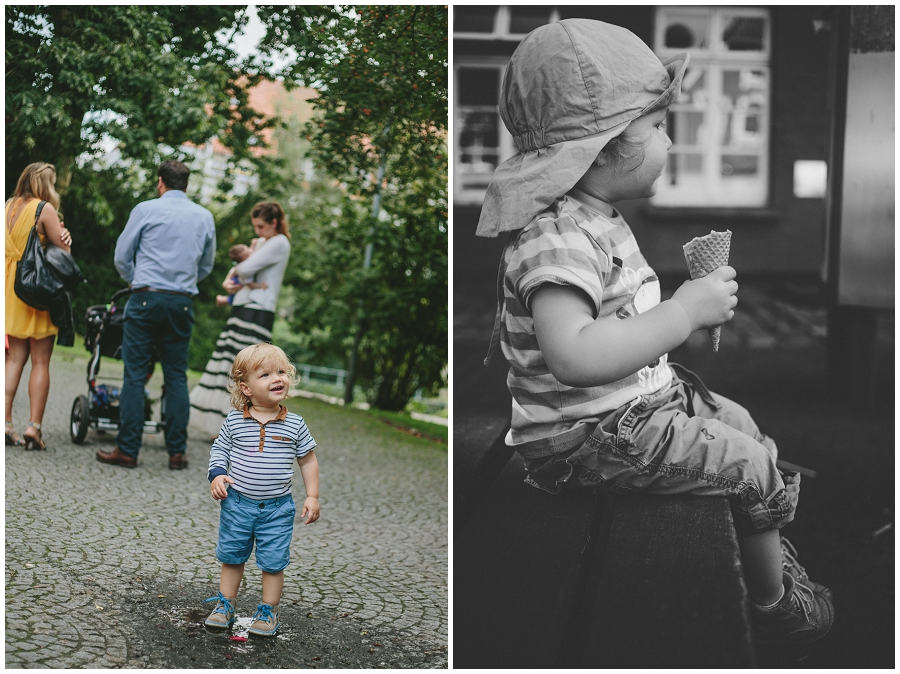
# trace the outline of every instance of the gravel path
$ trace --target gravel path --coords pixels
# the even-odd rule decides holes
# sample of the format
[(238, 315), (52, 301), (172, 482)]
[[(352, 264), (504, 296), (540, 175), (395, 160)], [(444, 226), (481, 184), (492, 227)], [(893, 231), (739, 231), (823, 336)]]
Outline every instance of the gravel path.
[[(162, 435), (145, 435), (137, 470), (97, 463), (94, 452), (114, 447), (114, 433), (101, 434), (92, 428), (84, 445), (73, 445), (68, 434), (69, 413), (75, 397), (86, 392), (85, 359), (58, 353), (52, 362), (50, 398), (44, 424), (47, 452), (6, 451), (6, 667), (148, 668), (153, 667), (334, 667), (447, 668), (447, 446), (388, 430), (363, 413), (304, 399), (293, 400), (317, 440), (321, 471), (322, 519), (312, 526), (296, 525), (282, 603), (282, 629), (276, 638), (240, 640), (260, 596), (260, 573), (251, 559), (238, 600), (238, 622), (233, 630), (217, 634), (201, 626), (211, 607), (200, 603), (217, 592), (219, 565), (214, 556), (219, 506), (211, 499), (205, 473), (210, 442), (194, 431), (188, 443), (189, 469), (169, 472)], [(27, 415), (27, 367), (15, 402), (14, 417), (21, 432)], [(104, 358), (100, 379), (121, 373), (121, 363)], [(294, 498), (302, 503), (302, 480), (295, 469)]]

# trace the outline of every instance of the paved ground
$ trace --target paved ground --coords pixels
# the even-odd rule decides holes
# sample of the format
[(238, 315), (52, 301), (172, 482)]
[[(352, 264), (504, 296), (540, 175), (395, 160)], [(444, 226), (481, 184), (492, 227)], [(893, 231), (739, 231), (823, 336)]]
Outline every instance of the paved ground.
[[(796, 518), (783, 532), (796, 546), (812, 579), (833, 589), (837, 616), (832, 632), (800, 667), (894, 668), (895, 612), (894, 601), (895, 397), (894, 384), (895, 346), (893, 311), (880, 315), (875, 360), (879, 369), (872, 382), (873, 400), (866, 404), (848, 398), (845, 391), (829, 384), (826, 374), (826, 310), (820, 289), (815, 284), (742, 282), (738, 293), (740, 300), (735, 320), (723, 327), (719, 354), (712, 353), (706, 334), (697, 332), (669, 358), (699, 373), (712, 390), (732, 398), (750, 410), (762, 430), (777, 441), (781, 458), (817, 472), (816, 479), (804, 478)], [(477, 508), (477, 495), (465, 489), (477, 481), (479, 455), (460, 451), (459, 433), (472, 434), (494, 423), (494, 437), (509, 417), (510, 401), (505, 385), (507, 367), (501, 357), (487, 369), (481, 363), (487, 349), (495, 305), (490, 293), (482, 292), (489, 282), (454, 285), (454, 506), (459, 523), (461, 507)], [(456, 654), (465, 644), (453, 644)]]
[[(152, 668), (163, 667), (338, 667), (443, 668), (447, 666), (447, 446), (423, 441), (401, 447), (366, 429), (371, 421), (318, 401), (301, 401), (302, 411), (320, 446), (323, 518), (313, 526), (296, 526), (282, 604), (283, 631), (274, 639), (239, 640), (260, 597), (260, 573), (251, 560), (239, 598), (236, 630), (221, 634), (201, 626), (211, 607), (200, 603), (217, 592), (219, 566), (214, 557), (218, 512), (205, 479), (209, 442), (194, 432), (188, 446), (189, 469), (169, 472), (162, 436), (145, 435), (137, 470), (99, 464), (93, 457), (97, 449), (114, 447), (114, 434), (101, 435), (92, 429), (84, 446), (71, 444), (68, 431), (69, 410), (76, 396), (85, 392), (85, 359), (53, 359), (51, 394), (44, 423), (47, 452), (6, 451), (6, 667)], [(15, 403), (15, 420), (27, 419), (27, 368)], [(295, 470), (294, 499), (302, 501), (302, 481)], [(119, 364), (104, 358), (103, 374), (111, 374)]]

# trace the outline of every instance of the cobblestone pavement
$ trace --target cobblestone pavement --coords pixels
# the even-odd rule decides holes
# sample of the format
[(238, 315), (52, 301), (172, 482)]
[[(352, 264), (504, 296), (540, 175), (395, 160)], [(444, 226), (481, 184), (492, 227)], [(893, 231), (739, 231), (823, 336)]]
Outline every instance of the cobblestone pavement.
[[(47, 452), (6, 448), (6, 666), (108, 668), (187, 667), (336, 667), (447, 668), (447, 447), (424, 441), (398, 448), (381, 434), (364, 432), (371, 420), (314, 400), (298, 403), (319, 445), (323, 516), (314, 526), (296, 526), (281, 608), (282, 629), (276, 638), (240, 640), (260, 596), (260, 572), (250, 559), (238, 601), (238, 622), (233, 632), (213, 633), (201, 625), (212, 605), (200, 603), (217, 592), (219, 565), (214, 555), (219, 510), (205, 478), (209, 441), (193, 432), (188, 445), (189, 469), (169, 472), (162, 435), (145, 435), (137, 469), (131, 470), (96, 462), (95, 451), (114, 447), (114, 432), (102, 435), (92, 428), (84, 445), (73, 445), (68, 433), (69, 413), (75, 397), (86, 392), (85, 359), (63, 355), (52, 360), (50, 397), (44, 422)], [(21, 432), (27, 419), (27, 367), (15, 402), (14, 417)], [(112, 375), (122, 364), (104, 358), (102, 375)], [(302, 503), (302, 480), (295, 469), (294, 497)]]

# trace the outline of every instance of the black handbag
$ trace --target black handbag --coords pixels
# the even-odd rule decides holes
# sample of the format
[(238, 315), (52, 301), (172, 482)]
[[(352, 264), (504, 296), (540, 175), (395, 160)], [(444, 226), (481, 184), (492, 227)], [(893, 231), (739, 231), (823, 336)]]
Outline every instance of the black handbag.
[[(14, 292), (23, 302), (36, 309), (43, 311), (48, 311), (69, 302), (66, 292), (74, 290), (84, 279), (79, 267), (70, 254), (48, 242), (46, 249), (42, 246), (35, 225), (30, 232), (22, 257), (18, 262), (14, 284)], [(39, 204), (35, 219), (35, 224), (46, 201)]]

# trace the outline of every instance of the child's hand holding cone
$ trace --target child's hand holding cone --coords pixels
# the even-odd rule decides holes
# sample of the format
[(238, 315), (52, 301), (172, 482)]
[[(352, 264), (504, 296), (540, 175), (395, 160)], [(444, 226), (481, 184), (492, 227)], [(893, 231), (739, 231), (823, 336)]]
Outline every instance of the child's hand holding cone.
[[(675, 297), (695, 310), (693, 314), (701, 325), (712, 323), (716, 326), (707, 329), (714, 351), (718, 351), (721, 329), (721, 321), (714, 317), (724, 304), (726, 320), (730, 320), (733, 315), (732, 309), (738, 301), (734, 295), (738, 286), (733, 280), (736, 274), (733, 269), (727, 266), (730, 249), (731, 231), (724, 232), (713, 232), (703, 237), (697, 237), (683, 247), (688, 267), (692, 280), (702, 279), (714, 274), (709, 280), (724, 282), (728, 285), (708, 288), (699, 287), (679, 289)], [(707, 309), (712, 310), (712, 316), (705, 315)], [(713, 274), (718, 268), (722, 271)]]

